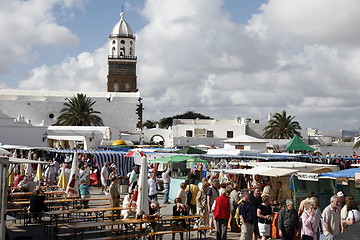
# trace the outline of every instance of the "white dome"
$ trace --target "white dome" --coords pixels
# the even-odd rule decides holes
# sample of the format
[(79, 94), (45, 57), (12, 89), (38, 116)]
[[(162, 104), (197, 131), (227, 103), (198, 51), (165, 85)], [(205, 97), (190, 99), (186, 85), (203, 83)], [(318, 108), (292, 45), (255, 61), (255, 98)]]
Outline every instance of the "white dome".
[(112, 34), (110, 35), (128, 35), (132, 36), (133, 34), (131, 28), (128, 23), (124, 20), (124, 14), (122, 11), (120, 14), (120, 18), (119, 22), (115, 25), (112, 31)]

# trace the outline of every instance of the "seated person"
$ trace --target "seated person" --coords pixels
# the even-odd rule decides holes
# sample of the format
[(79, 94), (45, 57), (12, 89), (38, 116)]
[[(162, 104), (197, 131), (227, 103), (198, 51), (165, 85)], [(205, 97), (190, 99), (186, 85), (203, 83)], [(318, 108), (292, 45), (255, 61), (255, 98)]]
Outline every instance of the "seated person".
[[(124, 198), (123, 200), (122, 207), (125, 208), (129, 208), (136, 207), (136, 203), (134, 201), (133, 196), (134, 196), (133, 192), (129, 192)], [(125, 209), (121, 212), (124, 217), (124, 219), (128, 218), (129, 216), (131, 217), (135, 217), (135, 213), (133, 209)]]
[[(142, 217), (146, 219), (147, 218), (161, 218), (162, 216), (159, 212), (160, 205), (159, 204), (157, 201), (154, 201), (150, 202), (149, 210), (149, 214), (142, 213)], [(161, 223), (152, 222), (150, 223), (153, 231), (160, 231), (164, 230), (164, 228)]]
[[(173, 207), (173, 216), (187, 216), (188, 214), (186, 206), (182, 203), (180, 198), (175, 198), (174, 201), (175, 205)], [(175, 231), (179, 230), (183, 230), (186, 226), (185, 220), (175, 220), (171, 222), (172, 230)], [(179, 233), (180, 235), (180, 239), (182, 240), (183, 238), (183, 233)], [(175, 233), (172, 234), (172, 239), (174, 240), (175, 238)]]
[(143, 218), (154, 218), (163, 216), (159, 213), (159, 209), (160, 207), (159, 202), (156, 201), (152, 201), (148, 203), (150, 204), (149, 207), (149, 214), (147, 214), (143, 213)]
[(15, 174), (13, 186), (15, 188), (17, 188), (19, 183), (21, 182), (19, 181), (22, 181), (24, 177), (22, 174), (21, 176), (19, 171), (15, 171)]
[(31, 176), (30, 178), (29, 176), (28, 186), (29, 186), (28, 190), (29, 192), (33, 192), (38, 188), (39, 184), (39, 183), (38, 181), (34, 181)]
[(29, 188), (30, 186), (29, 181), (29, 177), (27, 176), (25, 176), (23, 180), (20, 181), (17, 187), (21, 192), (29, 192)]
[(33, 215), (35, 219), (34, 222), (37, 222), (41, 221), (41, 213), (45, 211), (48, 211), (48, 209), (45, 204), (44, 202), (45, 200), (45, 196), (43, 192), (39, 189), (35, 190), (33, 195), (30, 198), (30, 205), (28, 211), (32, 213), (38, 213)]

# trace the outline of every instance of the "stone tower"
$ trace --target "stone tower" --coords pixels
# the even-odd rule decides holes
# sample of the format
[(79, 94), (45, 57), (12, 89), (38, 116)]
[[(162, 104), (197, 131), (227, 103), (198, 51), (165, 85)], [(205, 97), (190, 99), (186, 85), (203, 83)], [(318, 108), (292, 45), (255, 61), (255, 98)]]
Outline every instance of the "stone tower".
[(136, 70), (137, 58), (135, 54), (135, 42), (136, 40), (129, 25), (124, 19), (124, 14), (125, 13), (121, 12), (119, 21), (114, 27), (109, 37), (109, 44), (108, 67), (108, 75), (107, 92), (137, 92), (137, 81)]

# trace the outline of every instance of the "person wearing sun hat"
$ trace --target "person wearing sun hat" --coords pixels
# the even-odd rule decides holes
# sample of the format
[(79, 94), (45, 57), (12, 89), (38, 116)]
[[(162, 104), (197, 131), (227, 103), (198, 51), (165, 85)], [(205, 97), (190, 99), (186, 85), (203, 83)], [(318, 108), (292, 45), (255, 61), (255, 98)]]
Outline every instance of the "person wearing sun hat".
[(342, 209), (344, 205), (345, 197), (344, 193), (342, 191), (338, 191), (340, 192), (337, 192), (336, 196), (338, 197), (338, 203), (337, 207), (338, 205), (338, 210), (341, 211), (341, 209)]

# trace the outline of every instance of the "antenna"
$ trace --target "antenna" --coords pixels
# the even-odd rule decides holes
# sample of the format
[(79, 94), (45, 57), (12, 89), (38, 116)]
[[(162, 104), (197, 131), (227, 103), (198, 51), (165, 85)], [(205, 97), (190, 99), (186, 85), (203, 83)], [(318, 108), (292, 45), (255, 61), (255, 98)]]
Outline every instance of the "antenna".
[(122, 5), (122, 13), (123, 11), (123, 3)]

